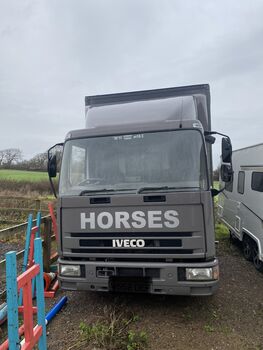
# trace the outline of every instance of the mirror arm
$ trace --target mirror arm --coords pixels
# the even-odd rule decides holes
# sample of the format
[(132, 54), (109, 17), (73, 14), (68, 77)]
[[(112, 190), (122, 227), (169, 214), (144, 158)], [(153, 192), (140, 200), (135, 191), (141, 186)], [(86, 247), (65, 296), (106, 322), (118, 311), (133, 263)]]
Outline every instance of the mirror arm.
[(48, 159), (50, 159), (50, 152), (54, 147), (58, 146), (62, 146), (65, 144), (63, 143), (58, 143), (49, 148), (47, 152), (48, 154)]
[(225, 189), (225, 187), (223, 188), (219, 190), (218, 190), (214, 188), (211, 189), (212, 197), (214, 197), (218, 195), (224, 191)]

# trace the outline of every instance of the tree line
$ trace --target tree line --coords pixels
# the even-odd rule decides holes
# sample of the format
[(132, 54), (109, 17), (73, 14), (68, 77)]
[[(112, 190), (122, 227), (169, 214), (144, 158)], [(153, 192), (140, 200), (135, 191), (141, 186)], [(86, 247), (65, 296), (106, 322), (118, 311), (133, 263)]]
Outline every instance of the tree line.
[(23, 156), (21, 150), (17, 148), (10, 148), (6, 149), (0, 150), (0, 168), (9, 169), (25, 170), (46, 171), (47, 167), (47, 152), (37, 154), (35, 156), (28, 160), (23, 160)]
[[(40, 153), (28, 160), (23, 160), (22, 151), (17, 148), (10, 148), (8, 149), (0, 150), (0, 168), (9, 169), (26, 170), (43, 171), (47, 171), (47, 160), (48, 162), (47, 152)], [(217, 181), (219, 180), (219, 168), (214, 170), (213, 175), (214, 180)], [(61, 152), (59, 155), (61, 156)]]

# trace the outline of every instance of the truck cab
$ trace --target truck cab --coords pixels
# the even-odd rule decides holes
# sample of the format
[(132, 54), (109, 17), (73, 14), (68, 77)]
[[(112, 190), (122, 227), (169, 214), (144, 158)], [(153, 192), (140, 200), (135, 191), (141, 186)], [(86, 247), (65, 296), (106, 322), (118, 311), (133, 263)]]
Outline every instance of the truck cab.
[[(210, 96), (208, 85), (88, 97), (86, 101), (86, 128), (69, 132), (63, 146), (63, 156), (59, 179), (58, 205), (57, 209), (59, 230), (59, 279), (63, 289), (74, 290), (145, 292), (159, 294), (190, 295), (212, 295), (218, 287), (219, 272), (218, 261), (215, 255), (215, 244), (212, 195), (211, 188), (212, 169), (211, 158)], [(55, 175), (55, 159), (49, 155), (49, 176)]]

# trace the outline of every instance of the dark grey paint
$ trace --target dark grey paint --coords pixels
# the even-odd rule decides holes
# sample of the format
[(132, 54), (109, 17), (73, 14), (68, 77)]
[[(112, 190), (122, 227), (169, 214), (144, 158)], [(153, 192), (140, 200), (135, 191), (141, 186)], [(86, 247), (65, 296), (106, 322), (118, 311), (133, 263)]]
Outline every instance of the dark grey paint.
[[(146, 273), (146, 269), (155, 268), (160, 270), (160, 279), (153, 278), (150, 293), (200, 295), (210, 295), (217, 289), (218, 281), (198, 282), (178, 281), (178, 267), (211, 267), (218, 264), (215, 255), (213, 209), (211, 191), (168, 192), (157, 193), (166, 197), (166, 202), (148, 203), (143, 202), (144, 194), (109, 194), (86, 196), (64, 196), (58, 200), (58, 221), (60, 229), (59, 245), (60, 263), (74, 263), (83, 265), (87, 277), (74, 278), (59, 276), (63, 289), (108, 291), (108, 278), (103, 279), (96, 276), (96, 268), (111, 267), (116, 272), (118, 267), (129, 267), (142, 269), (143, 273)], [(96, 230), (95, 234), (103, 231), (105, 235), (101, 238), (110, 239), (113, 233), (129, 238), (129, 234), (138, 232), (138, 237), (148, 232), (160, 232), (159, 240), (169, 232), (179, 233), (192, 232), (192, 237), (181, 237), (182, 245), (175, 254), (156, 255), (153, 251), (149, 255), (146, 248), (144, 254), (131, 253), (123, 255), (117, 250), (112, 254), (106, 253), (103, 248), (99, 252), (93, 253), (81, 252), (82, 248), (79, 243), (81, 235), (93, 230), (80, 230), (80, 212), (106, 212), (142, 210), (146, 211), (152, 209), (164, 211), (172, 208), (178, 212), (181, 224), (175, 229), (142, 229), (118, 230), (114, 229)], [(116, 105), (122, 104), (129, 108), (129, 104), (152, 100), (166, 99), (178, 96), (192, 96), (195, 102), (196, 110), (196, 119), (191, 121), (184, 117), (179, 120), (166, 119), (160, 116), (160, 121), (135, 123), (129, 122), (125, 124), (117, 125), (113, 114), (107, 114), (110, 123), (86, 129), (69, 132), (66, 139), (75, 138), (96, 137), (106, 135), (126, 134), (151, 131), (196, 128), (201, 132), (211, 130), (210, 103), (209, 85), (198, 85), (195, 86), (100, 96), (86, 97), (86, 112), (93, 110), (94, 117), (101, 107), (105, 107), (104, 112), (113, 112)], [(90, 204), (90, 197), (110, 197), (110, 204)], [(211, 145), (207, 145), (209, 172), (210, 178), (212, 174), (211, 159)], [(192, 254), (180, 254), (180, 249), (193, 249)], [(136, 258), (145, 258), (148, 262), (137, 261)], [(163, 262), (155, 262), (156, 257), (162, 258)], [(124, 257), (130, 261), (116, 261)], [(78, 253), (71, 252), (72, 249), (79, 249)], [(157, 195), (153, 192), (146, 195)], [(97, 258), (101, 261), (91, 261)], [(75, 232), (78, 237), (73, 237)]]
[[(178, 87), (150, 90), (139, 91), (95, 96), (89, 96), (85, 97), (85, 104), (87, 110), (91, 108), (104, 106), (108, 105), (112, 105), (124, 104), (141, 101), (158, 100), (170, 98), (175, 97), (192, 96), (195, 100), (197, 110), (198, 118), (201, 122), (205, 130), (211, 130), (210, 103), (210, 90), (208, 84), (204, 84), (202, 85), (198, 85)], [(110, 116), (108, 113), (108, 117), (110, 120), (114, 120), (114, 112)], [(105, 108), (105, 113), (109, 112)], [(141, 112), (143, 115), (143, 108)], [(165, 109), (163, 113), (165, 116)]]

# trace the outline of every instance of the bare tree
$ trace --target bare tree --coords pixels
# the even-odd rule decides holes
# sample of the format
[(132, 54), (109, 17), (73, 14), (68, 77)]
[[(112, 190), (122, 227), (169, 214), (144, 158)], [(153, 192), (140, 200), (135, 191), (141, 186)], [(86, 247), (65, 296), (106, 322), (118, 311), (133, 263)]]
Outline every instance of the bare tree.
[(2, 157), (1, 165), (3, 165), (8, 168), (10, 168), (12, 164), (16, 163), (22, 160), (22, 152), (20, 149), (16, 148), (10, 148), (1, 151)]
[(4, 150), (0, 150), (0, 166), (2, 166), (4, 162), (5, 157), (5, 153)]
[(33, 170), (42, 170), (46, 171), (47, 167), (47, 154), (46, 152), (44, 153), (40, 153), (35, 156), (27, 162), (28, 164), (28, 168), (32, 169)]

